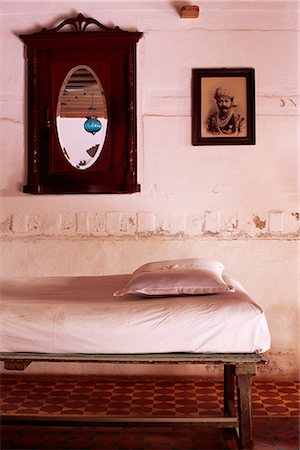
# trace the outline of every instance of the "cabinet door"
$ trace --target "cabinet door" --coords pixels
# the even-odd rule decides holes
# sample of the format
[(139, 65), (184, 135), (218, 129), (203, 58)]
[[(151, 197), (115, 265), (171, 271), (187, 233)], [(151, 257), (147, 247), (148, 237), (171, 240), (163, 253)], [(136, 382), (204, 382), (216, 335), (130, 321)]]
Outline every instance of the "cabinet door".
[[(86, 19), (81, 15), (74, 19), (68, 19), (59, 26), (51, 30), (43, 30), (32, 35), (21, 35), (27, 49), (28, 71), (28, 179), (23, 192), (38, 194), (97, 193), (130, 193), (140, 191), (137, 181), (136, 114), (136, 44), (143, 33), (122, 31), (118, 28), (109, 29), (93, 19)], [(87, 32), (81, 25), (90, 21), (98, 27), (98, 31)], [(65, 32), (60, 30), (67, 25), (75, 26), (75, 31)]]

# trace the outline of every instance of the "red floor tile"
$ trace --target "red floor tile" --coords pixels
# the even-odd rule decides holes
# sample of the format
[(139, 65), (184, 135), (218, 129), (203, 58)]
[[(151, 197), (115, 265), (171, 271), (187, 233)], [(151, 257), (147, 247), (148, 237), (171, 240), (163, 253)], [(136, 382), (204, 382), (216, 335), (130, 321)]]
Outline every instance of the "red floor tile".
[[(221, 415), (223, 406), (221, 381), (210, 382), (194, 380), (188, 382), (150, 379), (132, 379), (126, 380), (116, 379), (100, 380), (95, 377), (41, 377), (4, 375), (1, 379), (1, 406), (2, 414), (23, 415), (36, 415), (44, 417), (51, 415), (78, 417), (116, 415), (129, 416), (177, 417), (175, 416)], [(157, 448), (161, 450), (176, 449), (236, 449), (236, 444), (232, 432), (198, 424), (163, 424), (133, 424), (126, 426), (92, 426), (60, 427), (8, 425), (2, 426), (2, 449), (65, 449), (69, 448), (94, 449), (146, 449)], [(255, 449), (294, 450), (299, 449), (299, 382), (264, 382), (258, 381), (253, 383), (253, 405)]]

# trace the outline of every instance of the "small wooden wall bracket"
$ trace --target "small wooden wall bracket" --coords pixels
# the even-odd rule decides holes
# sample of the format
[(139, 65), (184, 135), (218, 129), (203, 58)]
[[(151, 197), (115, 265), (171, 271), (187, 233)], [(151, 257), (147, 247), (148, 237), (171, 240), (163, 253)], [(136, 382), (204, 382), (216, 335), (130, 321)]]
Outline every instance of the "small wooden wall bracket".
[(195, 5), (183, 5), (181, 11), (181, 18), (186, 19), (195, 19), (199, 17), (199, 6)]

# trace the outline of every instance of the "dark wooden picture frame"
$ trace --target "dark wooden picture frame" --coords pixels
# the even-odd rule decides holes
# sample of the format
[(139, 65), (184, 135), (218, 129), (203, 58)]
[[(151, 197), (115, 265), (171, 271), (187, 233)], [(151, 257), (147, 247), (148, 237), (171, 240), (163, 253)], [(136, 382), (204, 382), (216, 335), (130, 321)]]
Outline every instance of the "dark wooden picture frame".
[(192, 92), (192, 144), (196, 146), (201, 145), (255, 145), (255, 74), (253, 68), (206, 68), (204, 69), (193, 69)]
[[(48, 29), (44, 28), (36, 33), (19, 36), (26, 48), (27, 108), (28, 163), (27, 184), (23, 186), (23, 192), (34, 194), (118, 194), (140, 192), (140, 186), (137, 180), (137, 141), (136, 118), (136, 44), (142, 36), (142, 32), (131, 32), (122, 30), (118, 27), (108, 28), (95, 19), (78, 14), (76, 18), (68, 18), (55, 27)], [(102, 83), (106, 99), (108, 114), (108, 127), (102, 152), (94, 164), (86, 170), (80, 170), (68, 163), (59, 141), (56, 114), (62, 85), (70, 71), (79, 66), (88, 67)]]

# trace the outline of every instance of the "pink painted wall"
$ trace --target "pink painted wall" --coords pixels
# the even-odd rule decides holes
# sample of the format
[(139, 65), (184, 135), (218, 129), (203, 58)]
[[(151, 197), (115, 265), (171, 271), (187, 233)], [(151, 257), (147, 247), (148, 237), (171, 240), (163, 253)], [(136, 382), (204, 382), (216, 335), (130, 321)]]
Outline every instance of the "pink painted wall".
[[(299, 94), (297, 1), (214, 1), (200, 2), (200, 19), (181, 19), (179, 8), (168, 1), (141, 1), (80, 3), (51, 1), (1, 1), (1, 26), (2, 56), (0, 101), (1, 177), (1, 274), (6, 275), (88, 275), (126, 272), (149, 260), (194, 256), (217, 258), (225, 263), (226, 268), (237, 275), (247, 289), (266, 311), (272, 334), (272, 347), (267, 374), (296, 377), (299, 334), (297, 326), (298, 294), (297, 241), (299, 237), (298, 183), (298, 146)], [(17, 35), (59, 23), (63, 18), (74, 16), (79, 12), (95, 18), (106, 25), (117, 25), (124, 29), (143, 31), (144, 35), (138, 46), (138, 175), (142, 193), (130, 195), (34, 196), (23, 194), (21, 189), (26, 180), (24, 49)], [(209, 67), (254, 67), (256, 79), (256, 146), (217, 146), (197, 147), (191, 146), (191, 69)]]

